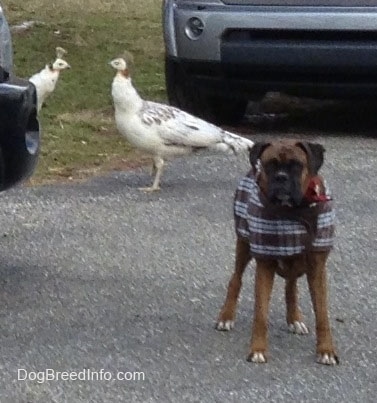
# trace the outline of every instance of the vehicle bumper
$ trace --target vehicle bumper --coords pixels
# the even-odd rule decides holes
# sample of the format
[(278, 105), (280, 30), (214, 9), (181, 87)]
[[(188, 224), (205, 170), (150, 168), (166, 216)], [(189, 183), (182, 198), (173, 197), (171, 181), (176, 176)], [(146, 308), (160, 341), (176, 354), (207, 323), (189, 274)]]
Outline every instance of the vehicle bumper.
[(30, 176), (34, 171), (38, 158), (40, 142), (40, 130), (37, 118), (36, 103), (36, 95), (35, 88), (29, 81), (14, 78), (9, 81), (0, 84), (0, 191), (4, 190), (13, 186)]
[[(183, 57), (193, 60), (222, 61), (222, 47), (229, 31), (257, 32), (261, 30), (285, 31), (328, 32), (347, 32), (356, 34), (360, 31), (373, 33), (376, 29), (377, 23), (377, 7), (328, 7), (238, 6), (228, 6), (217, 0), (198, 1), (164, 0), (164, 31), (166, 48), (168, 56)], [(194, 17), (199, 18), (204, 24), (203, 33), (195, 40), (190, 39), (185, 33), (189, 19)], [(251, 36), (249, 43), (245, 43), (243, 38), (239, 45), (243, 44), (248, 46), (252, 45), (253, 40)], [(343, 41), (340, 36), (337, 41)], [(284, 39), (279, 42), (283, 45)]]
[(362, 97), (377, 98), (377, 74), (354, 76), (348, 74), (322, 75), (315, 73), (301, 73), (285, 71), (268, 71), (264, 69), (252, 69), (244, 65), (218, 63), (174, 58), (167, 58), (168, 62), (176, 64), (185, 74), (191, 85), (209, 94), (218, 95), (228, 94), (228, 96), (245, 99), (258, 100), (266, 93), (272, 91), (278, 91), (293, 95), (320, 98), (358, 98)]
[[(377, 81), (376, 67), (377, 61), (377, 7), (352, 8), (340, 7), (292, 7), (226, 6), (219, 1), (186, 2), (178, 0), (166, 0), (165, 5), (164, 20), (167, 59), (179, 64), (189, 78), (206, 90), (216, 92), (228, 91), (246, 96), (252, 92), (282, 91), (295, 94), (320, 97), (372, 95), (376, 93)], [(185, 32), (188, 20), (193, 17), (200, 18), (204, 25), (203, 33), (195, 40), (189, 39)]]

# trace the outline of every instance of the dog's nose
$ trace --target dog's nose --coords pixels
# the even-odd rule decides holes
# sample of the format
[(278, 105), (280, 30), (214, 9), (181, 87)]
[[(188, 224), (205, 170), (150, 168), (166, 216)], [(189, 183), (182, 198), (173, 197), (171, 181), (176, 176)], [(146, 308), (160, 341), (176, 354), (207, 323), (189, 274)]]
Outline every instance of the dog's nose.
[(281, 183), (285, 183), (284, 182), (288, 181), (289, 177), (288, 173), (287, 173), (283, 171), (278, 171), (275, 175), (276, 182), (277, 181)]

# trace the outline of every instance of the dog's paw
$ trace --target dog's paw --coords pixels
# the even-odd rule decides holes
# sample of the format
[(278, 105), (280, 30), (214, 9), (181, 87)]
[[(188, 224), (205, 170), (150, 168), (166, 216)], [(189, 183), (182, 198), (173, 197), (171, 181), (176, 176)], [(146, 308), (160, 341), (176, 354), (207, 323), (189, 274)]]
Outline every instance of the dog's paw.
[(289, 331), (295, 334), (301, 335), (305, 335), (309, 333), (309, 331), (306, 325), (302, 322), (298, 321), (294, 321), (294, 322), (288, 325), (288, 327)]
[(249, 362), (258, 363), (266, 363), (267, 361), (267, 359), (264, 353), (262, 352), (251, 352), (247, 358), (248, 363)]
[(323, 364), (326, 365), (335, 365), (339, 364), (339, 360), (336, 354), (334, 353), (323, 353), (317, 355), (317, 363)]
[(220, 331), (228, 331), (234, 328), (234, 321), (232, 320), (227, 320), (221, 321), (221, 320), (217, 322), (215, 328)]

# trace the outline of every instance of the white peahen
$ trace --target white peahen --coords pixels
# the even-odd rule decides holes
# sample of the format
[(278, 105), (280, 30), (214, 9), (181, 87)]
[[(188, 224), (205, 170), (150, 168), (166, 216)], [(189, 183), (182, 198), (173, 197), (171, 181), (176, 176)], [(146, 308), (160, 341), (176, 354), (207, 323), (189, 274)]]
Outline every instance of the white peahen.
[(143, 188), (140, 190), (151, 191), (159, 190), (160, 180), (165, 160), (176, 156), (189, 155), (201, 150), (205, 150), (223, 153), (232, 153), (247, 152), (254, 145), (252, 141), (218, 127), (201, 119), (191, 115), (177, 108), (164, 104), (143, 100), (134, 87), (131, 80), (129, 66), (132, 62), (132, 57), (127, 51), (123, 56), (112, 60), (109, 64), (117, 71), (112, 83), (112, 96), (114, 104), (116, 125), (120, 133), (134, 146), (152, 156), (153, 160), (153, 171), (155, 175), (152, 187)]
[(31, 82), (35, 85), (36, 89), (37, 97), (37, 108), (39, 113), (42, 106), (46, 99), (54, 90), (59, 77), (61, 71), (72, 67), (63, 59), (63, 55), (67, 53), (62, 47), (56, 47), (56, 60), (53, 62), (46, 65), (44, 69), (30, 77), (29, 80)]

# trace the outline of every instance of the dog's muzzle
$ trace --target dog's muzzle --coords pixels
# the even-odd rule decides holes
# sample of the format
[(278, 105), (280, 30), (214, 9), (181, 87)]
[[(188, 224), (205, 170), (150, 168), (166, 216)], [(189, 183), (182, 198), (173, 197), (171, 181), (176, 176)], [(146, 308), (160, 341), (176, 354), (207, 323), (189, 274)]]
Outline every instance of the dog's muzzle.
[(287, 172), (283, 171), (277, 171), (273, 176), (269, 182), (268, 191), (267, 195), (270, 202), (275, 205), (286, 206), (292, 207), (299, 206), (302, 201), (303, 197), (300, 187), (297, 181), (291, 178)]

